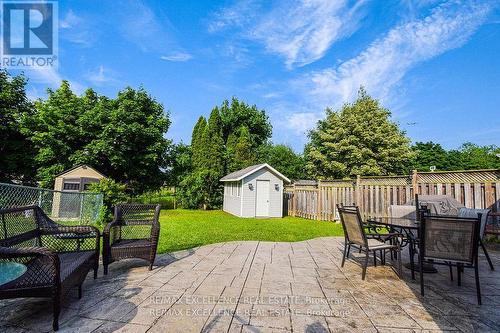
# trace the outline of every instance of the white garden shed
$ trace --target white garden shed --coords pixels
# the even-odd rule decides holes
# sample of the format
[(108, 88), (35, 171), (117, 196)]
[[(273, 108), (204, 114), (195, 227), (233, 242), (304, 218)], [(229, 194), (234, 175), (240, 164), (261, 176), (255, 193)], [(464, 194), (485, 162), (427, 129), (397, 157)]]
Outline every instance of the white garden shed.
[(251, 166), (234, 172), (227, 175), (220, 180), (224, 183), (224, 193), (223, 210), (231, 214), (242, 217), (283, 217), (283, 186), (284, 182), (288, 183), (291, 181), (288, 178), (266, 163)]

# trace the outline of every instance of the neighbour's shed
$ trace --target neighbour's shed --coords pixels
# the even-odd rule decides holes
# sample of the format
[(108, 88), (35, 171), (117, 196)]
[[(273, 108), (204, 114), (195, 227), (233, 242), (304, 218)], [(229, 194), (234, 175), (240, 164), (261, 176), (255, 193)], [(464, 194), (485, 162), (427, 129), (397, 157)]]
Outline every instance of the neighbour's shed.
[(291, 182), (288, 178), (266, 163), (251, 166), (229, 174), (221, 179), (224, 184), (224, 195), (223, 210), (234, 215), (242, 217), (283, 217), (283, 184)]
[(102, 179), (106, 177), (93, 168), (86, 165), (78, 165), (57, 175), (55, 179), (54, 190), (59, 191), (74, 191), (76, 192), (88, 190), (88, 187), (93, 183), (98, 183)]
[(80, 211), (83, 207), (82, 203), (83, 197), (77, 193), (88, 190), (90, 184), (94, 183), (98, 183), (101, 179), (106, 178), (104, 175), (87, 165), (78, 165), (61, 173), (56, 176), (54, 186), (54, 190), (52, 202), (52, 217), (57, 218), (64, 218), (68, 219), (80, 216)]

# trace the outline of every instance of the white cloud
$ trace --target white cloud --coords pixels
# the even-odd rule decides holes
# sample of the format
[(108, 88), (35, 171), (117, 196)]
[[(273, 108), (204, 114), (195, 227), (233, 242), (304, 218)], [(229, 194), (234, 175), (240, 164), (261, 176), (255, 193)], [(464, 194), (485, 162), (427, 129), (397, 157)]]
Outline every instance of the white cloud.
[(66, 14), (59, 22), (60, 34), (62, 38), (71, 42), (72, 43), (77, 44), (83, 47), (88, 47), (92, 45), (96, 38), (98, 34), (98, 30), (94, 26), (94, 22), (77, 15), (76, 15), (74, 11), (70, 9)]
[(216, 14), (215, 18), (209, 25), (209, 31), (213, 32), (232, 27), (241, 28), (241, 37), (262, 43), (268, 52), (282, 56), (288, 68), (292, 68), (296, 66), (303, 66), (322, 58), (333, 43), (347, 36), (356, 30), (360, 17), (360, 9), (365, 1), (354, 2), (347, 0), (282, 0), (268, 11), (254, 1), (248, 3), (238, 2), (232, 7), (226, 8)]
[(82, 23), (83, 20), (79, 17), (70, 9), (66, 14), (64, 18), (60, 20), (59, 21), (59, 27), (62, 29), (68, 29), (73, 28), (77, 26)]
[(96, 71), (92, 72), (89, 73), (85, 76), (88, 81), (97, 86), (118, 84), (117, 83), (120, 81), (115, 78), (115, 73), (109, 69), (107, 69), (103, 66), (101, 65)]
[(352, 100), (361, 85), (365, 86), (368, 92), (382, 99), (386, 98), (410, 69), (423, 62), (465, 44), (473, 34), (485, 21), (492, 8), (492, 3), (480, 3), (469, 1), (449, 1), (432, 10), (429, 16), (402, 24), (392, 29), (383, 37), (375, 41), (366, 49), (357, 56), (340, 64), (339, 66), (310, 74), (300, 83), (305, 83), (304, 90), (312, 94), (314, 98), (328, 104), (338, 104)]
[(297, 112), (299, 113), (294, 113), (286, 117), (286, 127), (294, 131), (296, 134), (301, 135), (307, 134), (310, 129), (314, 128), (318, 120), (322, 119), (325, 115), (323, 113), (305, 112)]
[(179, 53), (174, 53), (169, 55), (165, 55), (160, 57), (162, 60), (174, 62), (184, 62), (189, 60), (193, 58), (191, 54), (186, 53), (182, 52), (177, 52)]
[[(49, 88), (56, 89), (59, 87), (64, 79), (61, 75), (55, 68), (49, 67), (35, 67), (31, 70), (25, 72), (26, 76), (36, 83), (40, 83), (48, 85)], [(75, 93), (80, 94), (85, 90), (85, 86), (76, 81), (66, 79)]]

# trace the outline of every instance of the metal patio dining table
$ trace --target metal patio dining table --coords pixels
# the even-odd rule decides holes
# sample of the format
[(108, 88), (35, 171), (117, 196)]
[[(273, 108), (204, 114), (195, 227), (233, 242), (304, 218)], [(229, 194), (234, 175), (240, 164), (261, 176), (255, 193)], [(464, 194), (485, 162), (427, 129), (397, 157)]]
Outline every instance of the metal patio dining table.
[[(415, 265), (414, 258), (416, 246), (418, 243), (418, 238), (420, 223), (417, 219), (411, 218), (380, 217), (379, 217), (368, 217), (366, 220), (366, 224), (375, 229), (378, 226), (386, 228), (393, 232), (398, 232), (404, 235), (407, 243), (402, 245), (404, 246), (408, 245), (409, 249), (410, 262), (404, 265), (407, 268), (411, 270), (412, 279), (415, 279), (414, 271), (419, 271), (419, 266)], [(437, 273), (437, 269), (432, 265), (428, 264), (424, 264), (423, 269), (424, 273)]]

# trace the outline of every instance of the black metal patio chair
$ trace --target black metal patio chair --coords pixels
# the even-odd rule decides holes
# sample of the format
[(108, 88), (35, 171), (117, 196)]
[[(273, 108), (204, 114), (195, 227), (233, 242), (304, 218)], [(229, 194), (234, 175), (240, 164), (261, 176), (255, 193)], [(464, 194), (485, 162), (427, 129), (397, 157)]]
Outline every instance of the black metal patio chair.
[(473, 268), (475, 271), (475, 279), (478, 304), (481, 304), (481, 298), (478, 265), (478, 250), (479, 234), (481, 222), (481, 216), (474, 218), (466, 218), (454, 216), (444, 216), (430, 215), (422, 213), (421, 224), (419, 231), (419, 264), (421, 291), (422, 296), (424, 296), (424, 278), (423, 267), (424, 263), (429, 263), (457, 267), (459, 286), (461, 279), (461, 271), (465, 268)]
[(362, 271), (362, 279), (365, 280), (367, 265), (368, 267), (369, 254), (373, 253), (374, 259), (374, 263), (376, 266), (376, 252), (380, 250), (382, 254), (381, 259), (384, 264), (385, 262), (385, 251), (387, 250), (396, 252), (396, 259), (398, 263), (397, 271), (400, 278), (402, 276), (401, 253), (400, 241), (403, 235), (396, 233), (384, 234), (385, 238), (385, 242), (376, 238), (381, 235), (366, 232), (358, 207), (343, 207), (338, 204), (337, 208), (339, 212), (341, 222), (343, 227), (345, 240), (343, 255), (341, 266), (342, 268), (344, 266), (345, 260), (349, 255), (350, 249), (352, 247), (357, 248), (366, 253)]

